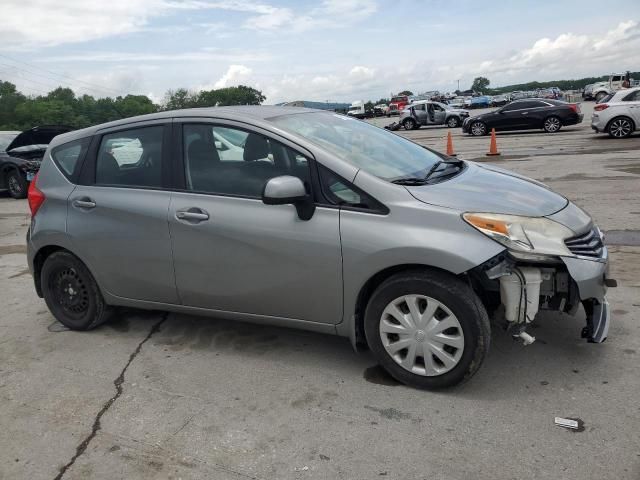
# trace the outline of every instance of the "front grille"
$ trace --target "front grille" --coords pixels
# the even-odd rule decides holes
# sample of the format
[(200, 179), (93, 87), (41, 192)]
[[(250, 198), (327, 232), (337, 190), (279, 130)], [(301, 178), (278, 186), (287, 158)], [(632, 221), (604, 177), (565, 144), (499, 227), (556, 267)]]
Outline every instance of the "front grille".
[(603, 248), (603, 244), (599, 230), (595, 226), (593, 229), (581, 235), (570, 238), (565, 240), (565, 244), (571, 253), (577, 255), (586, 257), (599, 258), (602, 256)]

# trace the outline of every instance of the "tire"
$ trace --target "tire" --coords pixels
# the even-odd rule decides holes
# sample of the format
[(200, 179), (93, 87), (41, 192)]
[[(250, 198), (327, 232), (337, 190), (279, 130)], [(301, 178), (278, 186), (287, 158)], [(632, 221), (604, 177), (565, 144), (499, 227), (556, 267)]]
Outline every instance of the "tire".
[[(368, 344), (380, 365), (398, 381), (415, 388), (433, 390), (447, 388), (464, 382), (471, 378), (480, 367), (489, 349), (490, 337), (490, 325), (486, 310), (473, 290), (465, 283), (453, 275), (437, 271), (417, 270), (395, 275), (383, 282), (375, 291), (370, 299), (365, 312), (365, 333)], [(414, 302), (414, 310), (426, 315), (425, 323), (416, 327), (411, 318), (409, 302)], [(405, 327), (390, 311), (402, 314)], [(429, 348), (430, 358), (424, 355), (424, 347)]]
[(543, 130), (548, 133), (555, 133), (559, 131), (562, 127), (562, 123), (560, 119), (556, 116), (549, 116), (544, 120), (543, 125)]
[(416, 129), (417, 123), (413, 118), (407, 118), (402, 123), (405, 130), (412, 130)]
[(460, 121), (459, 120), (457, 117), (449, 117), (451, 118), (447, 119), (446, 123), (449, 128), (455, 128), (459, 126), (460, 125)]
[(610, 137), (615, 138), (625, 138), (630, 137), (634, 130), (635, 130), (635, 126), (632, 120), (627, 117), (616, 117), (611, 120), (607, 126), (606, 130)]
[(482, 136), (487, 135), (488, 131), (488, 130), (486, 126), (483, 122), (479, 121), (473, 121), (469, 126), (469, 132), (474, 136)]
[(6, 181), (7, 186), (10, 196), (16, 199), (23, 199), (27, 197), (28, 189), (28, 183), (23, 175), (18, 170), (14, 169), (7, 174)]
[(599, 92), (596, 96), (595, 99), (596, 103), (600, 102), (606, 95), (607, 97), (607, 93), (603, 92)]
[(80, 260), (69, 252), (59, 251), (53, 253), (45, 260), (41, 274), (41, 284), (45, 301), (50, 311), (60, 323), (73, 330), (89, 330), (94, 328), (108, 320), (112, 309), (105, 303), (98, 286), (90, 272)]

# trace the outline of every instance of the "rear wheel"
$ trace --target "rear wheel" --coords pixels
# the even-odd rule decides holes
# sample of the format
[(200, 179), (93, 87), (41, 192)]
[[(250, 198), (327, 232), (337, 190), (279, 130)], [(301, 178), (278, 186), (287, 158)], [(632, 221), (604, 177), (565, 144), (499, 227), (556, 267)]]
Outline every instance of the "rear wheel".
[(560, 130), (562, 126), (561, 120), (555, 116), (550, 116), (545, 119), (543, 124), (543, 128), (545, 132), (550, 133), (554, 133)]
[(8, 173), (6, 181), (9, 193), (13, 198), (17, 199), (21, 199), (26, 198), (28, 189), (28, 184), (25, 178), (22, 173), (17, 170), (12, 170)]
[(89, 271), (81, 261), (69, 252), (55, 252), (45, 259), (41, 274), (41, 281), (44, 298), (49, 309), (58, 321), (69, 328), (75, 330), (88, 330), (94, 328), (107, 320), (111, 311), (110, 307), (105, 303), (97, 284)]
[(396, 379), (413, 387), (427, 389), (439, 389), (453, 386), (471, 378), (479, 368), (489, 350), (490, 328), (486, 310), (471, 288), (456, 277), (445, 273), (432, 271), (413, 271), (392, 276), (380, 285), (371, 297), (365, 313), (365, 330), (367, 341), (378, 362)]
[(616, 138), (624, 138), (629, 137), (632, 133), (634, 129), (634, 124), (629, 118), (625, 117), (615, 117), (609, 124), (607, 128), (607, 132), (611, 137)]
[(470, 133), (474, 136), (483, 136), (487, 134), (487, 129), (486, 125), (482, 122), (478, 121), (474, 121), (470, 126), (469, 129)]
[(403, 121), (403, 126), (405, 130), (412, 130), (416, 128), (417, 126), (417, 122), (412, 118), (408, 118)]

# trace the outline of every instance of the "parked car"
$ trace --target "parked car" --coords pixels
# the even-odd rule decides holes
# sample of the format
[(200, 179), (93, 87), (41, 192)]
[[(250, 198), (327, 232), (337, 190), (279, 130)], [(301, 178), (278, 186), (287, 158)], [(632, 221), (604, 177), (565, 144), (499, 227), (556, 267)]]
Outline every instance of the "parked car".
[(507, 130), (542, 129), (549, 133), (554, 133), (560, 130), (563, 126), (574, 125), (582, 122), (583, 118), (579, 105), (551, 99), (528, 99), (514, 101), (496, 111), (465, 119), (462, 127), (463, 132), (476, 136), (486, 135), (494, 127), (496, 131)]
[(422, 100), (409, 105), (400, 113), (399, 123), (407, 130), (417, 129), (424, 125), (445, 125), (452, 128), (461, 126), (464, 119), (469, 116), (469, 111), (462, 109), (455, 109), (448, 105), (442, 103)]
[(471, 97), (470, 108), (486, 108), (490, 106), (491, 104), (491, 98), (488, 96), (483, 96), (485, 95), (481, 96)]
[(591, 123), (592, 128), (596, 133), (605, 132), (614, 138), (625, 138), (631, 136), (634, 131), (640, 129), (640, 87), (630, 89), (620, 90), (610, 95), (601, 102), (595, 105)]
[(8, 131), (0, 132), (0, 190), (7, 190), (12, 197), (17, 199), (26, 198), (29, 184), (39, 169), (41, 160), (49, 143), (56, 135), (70, 131), (70, 127), (58, 126), (39, 126), (22, 132)]
[(582, 92), (582, 96), (583, 100), (591, 100), (594, 98), (593, 95), (593, 89), (595, 84), (589, 84), (584, 87), (584, 88)]
[(598, 103), (605, 97), (625, 87), (625, 81), (629, 82), (629, 87), (635, 83), (633, 79), (629, 75), (629, 71), (626, 74), (620, 73), (610, 75), (607, 81), (597, 83), (593, 85), (592, 91), (592, 95)]
[(496, 95), (492, 97), (491, 98), (491, 106), (493, 107), (497, 107), (506, 105), (509, 101), (508, 97), (505, 95)]
[[(539, 183), (497, 167), (453, 159), (367, 123), (329, 112), (300, 108), (247, 106), (169, 111), (126, 119), (61, 135), (50, 144), (38, 175), (28, 190), (32, 221), (27, 235), (28, 261), (37, 292), (57, 319), (72, 330), (88, 330), (107, 320), (114, 306), (159, 309), (300, 328), (350, 337), (354, 346), (369, 347), (380, 364), (399, 381), (420, 388), (443, 388), (462, 382), (476, 373), (488, 351), (491, 336), (488, 312), (503, 303), (513, 336), (531, 342), (526, 330), (539, 308), (574, 313), (582, 302), (587, 320), (583, 335), (593, 343), (607, 338), (610, 308), (606, 300), (608, 256), (598, 229), (581, 209)], [(214, 137), (218, 127), (246, 134), (242, 160), (222, 160)], [(114, 139), (139, 145), (139, 159), (120, 166), (111, 152)]]
[(379, 116), (383, 116), (387, 114), (388, 108), (389, 108), (387, 104), (378, 104), (373, 107), (374, 116), (378, 117)]
[(456, 97), (452, 99), (447, 101), (447, 105), (452, 108), (457, 109), (464, 109), (465, 105), (464, 101), (464, 97)]

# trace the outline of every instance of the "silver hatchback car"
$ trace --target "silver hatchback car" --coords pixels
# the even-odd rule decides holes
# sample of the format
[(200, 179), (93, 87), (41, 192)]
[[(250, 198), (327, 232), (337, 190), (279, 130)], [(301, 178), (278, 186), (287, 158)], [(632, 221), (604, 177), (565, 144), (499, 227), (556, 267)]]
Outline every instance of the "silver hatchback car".
[(387, 131), (345, 116), (303, 108), (246, 106), (172, 111), (122, 120), (60, 135), (49, 146), (38, 176), (28, 191), (32, 218), (28, 236), (28, 260), (37, 291), (57, 319), (71, 329), (86, 330), (105, 322), (117, 306), (182, 312), (306, 329), (349, 337), (355, 348), (370, 348), (381, 365), (399, 381), (419, 388), (436, 389), (460, 383), (475, 374), (490, 348), (489, 314), (502, 304), (512, 335), (528, 344), (535, 339), (525, 331), (540, 309), (575, 313), (582, 303), (587, 318), (582, 336), (594, 343), (606, 339), (610, 311), (606, 299), (608, 256), (600, 232), (586, 213), (543, 185), (499, 168), (449, 158)]

